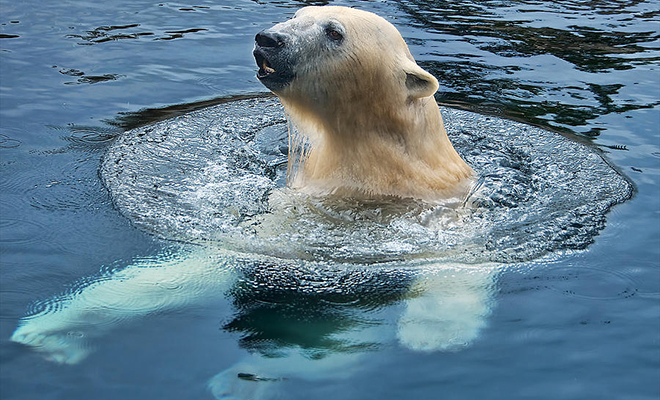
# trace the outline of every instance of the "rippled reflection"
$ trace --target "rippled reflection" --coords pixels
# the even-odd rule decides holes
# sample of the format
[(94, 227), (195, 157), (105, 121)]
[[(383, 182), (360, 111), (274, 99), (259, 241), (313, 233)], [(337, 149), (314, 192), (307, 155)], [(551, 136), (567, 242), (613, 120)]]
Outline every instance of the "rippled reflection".
[[(453, 2), (423, 1), (403, 1), (397, 3), (415, 26), (429, 33), (421, 42), (420, 49), (425, 55), (421, 64), (441, 81), (440, 102), (464, 107), (468, 105), (487, 112), (500, 112), (509, 117), (567, 132), (577, 131), (588, 136), (598, 136), (599, 129), (584, 129), (588, 122), (602, 115), (652, 107), (660, 104), (653, 86), (657, 80), (658, 55), (657, 44), (660, 37), (657, 26), (658, 11), (644, 1), (593, 1), (588, 3), (572, 1), (539, 2), (535, 1), (466, 1)], [(624, 87), (631, 84), (645, 85), (649, 95), (645, 98), (632, 97)], [(609, 79), (601, 73), (618, 73)], [(625, 74), (629, 70), (635, 70), (635, 75)]]

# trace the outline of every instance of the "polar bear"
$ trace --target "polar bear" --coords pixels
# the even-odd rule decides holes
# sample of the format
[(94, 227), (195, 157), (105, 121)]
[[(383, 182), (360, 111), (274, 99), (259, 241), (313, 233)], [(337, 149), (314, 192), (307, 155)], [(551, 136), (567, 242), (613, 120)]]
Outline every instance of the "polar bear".
[[(473, 172), (454, 150), (446, 135), (440, 113), (433, 96), (438, 87), (436, 79), (416, 64), (400, 34), (390, 23), (372, 13), (341, 7), (303, 7), (292, 19), (257, 34), (254, 55), (259, 67), (258, 78), (279, 97), (293, 123), (309, 144), (301, 154), (302, 162), (290, 182), (293, 187), (312, 195), (369, 197), (382, 196), (408, 197), (435, 202), (451, 198), (464, 198), (471, 188)], [(285, 271), (294, 264), (303, 264), (306, 270), (317, 271), (329, 265), (327, 261), (295, 261), (231, 252), (218, 243), (205, 246), (190, 246), (162, 259), (156, 258), (136, 262), (119, 271), (99, 278), (69, 294), (51, 299), (48, 303), (52, 305), (41, 313), (24, 319), (10, 340), (31, 346), (53, 361), (68, 364), (80, 363), (90, 352), (89, 340), (101, 335), (116, 325), (151, 314), (188, 306), (231, 292), (242, 269), (264, 265), (277, 266), (267, 271)], [(486, 323), (491, 308), (496, 266), (450, 264), (429, 260), (411, 276), (401, 313), (392, 323), (369, 324), (369, 332), (347, 332), (369, 338), (376, 343), (394, 339), (407, 348), (418, 351), (451, 351), (460, 349), (474, 341)], [(349, 371), (346, 366), (358, 366), (359, 352), (344, 353), (330, 351), (322, 360), (291, 354), (283, 358), (250, 356), (211, 379), (209, 386), (217, 398), (266, 398), (280, 377), (295, 376), (326, 378)], [(332, 267), (345, 276), (336, 282), (350, 283), (372, 276), (378, 279), (381, 266), (356, 268), (338, 263)], [(315, 288), (322, 282), (314, 281)]]
[[(352, 196), (390, 195), (434, 201), (466, 196), (473, 183), (473, 171), (461, 158), (451, 144), (444, 129), (442, 117), (433, 96), (438, 88), (438, 82), (433, 76), (418, 66), (397, 29), (384, 19), (370, 12), (338, 6), (304, 7), (290, 20), (258, 33), (253, 54), (259, 67), (257, 78), (279, 97), (293, 123), (310, 144), (295, 177), (290, 178), (292, 186), (307, 193)], [(296, 161), (297, 157), (289, 157), (289, 163)]]

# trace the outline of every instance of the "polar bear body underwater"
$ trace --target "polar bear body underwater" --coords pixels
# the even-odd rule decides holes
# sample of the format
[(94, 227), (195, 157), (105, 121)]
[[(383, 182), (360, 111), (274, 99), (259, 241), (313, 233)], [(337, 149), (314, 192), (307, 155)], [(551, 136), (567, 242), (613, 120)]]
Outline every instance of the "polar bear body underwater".
[[(465, 206), (475, 187), (475, 173), (455, 151), (446, 134), (441, 115), (433, 96), (439, 85), (435, 78), (416, 64), (399, 32), (386, 20), (371, 13), (343, 7), (304, 7), (290, 20), (256, 34), (254, 53), (258, 68), (257, 78), (279, 97), (294, 128), (290, 133), (288, 185), (308, 198), (343, 199), (395, 202), (405, 199), (428, 203)], [(302, 288), (277, 284), (287, 275), (306, 275), (315, 297), (331, 286), (333, 294), (347, 292), (361, 294), (358, 283), (382, 279), (384, 288), (391, 277), (382, 270), (397, 270), (397, 261), (351, 264), (329, 258), (309, 259), (310, 251), (298, 260), (270, 254), (254, 254), (229, 250), (222, 241), (187, 246), (175, 255), (136, 262), (65, 295), (51, 299), (49, 309), (23, 319), (11, 339), (31, 347), (53, 361), (68, 364), (80, 363), (89, 353), (88, 341), (105, 333), (114, 326), (155, 313), (196, 304), (235, 291), (237, 279), (243, 273), (260, 275), (264, 285), (295, 293)], [(405, 257), (400, 260), (414, 271), (405, 278), (402, 313), (392, 323), (374, 324), (359, 334), (374, 343), (392, 338), (411, 351), (450, 351), (462, 349), (477, 338), (490, 313), (497, 266), (489, 263), (470, 265), (422, 258), (410, 265)], [(299, 356), (294, 348), (290, 357), (278, 358), (255, 355), (215, 376), (209, 385), (216, 398), (266, 398), (280, 377), (295, 376), (313, 378), (339, 376), (357, 364), (360, 352), (331, 352), (320, 359)], [(277, 216), (288, 212), (290, 189), (271, 192), (269, 213), (260, 216), (259, 223), (249, 227), (255, 231), (281, 225)], [(334, 229), (329, 217), (328, 230)], [(389, 229), (386, 223), (377, 229)]]

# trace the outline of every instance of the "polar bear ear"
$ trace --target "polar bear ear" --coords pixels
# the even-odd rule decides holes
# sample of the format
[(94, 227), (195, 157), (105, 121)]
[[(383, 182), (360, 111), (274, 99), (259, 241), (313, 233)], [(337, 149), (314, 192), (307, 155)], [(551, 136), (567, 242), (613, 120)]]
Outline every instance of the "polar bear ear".
[(409, 93), (409, 96), (413, 98), (421, 98), (431, 96), (435, 94), (439, 87), (438, 82), (436, 78), (413, 62), (409, 62), (404, 68), (406, 75), (405, 83)]

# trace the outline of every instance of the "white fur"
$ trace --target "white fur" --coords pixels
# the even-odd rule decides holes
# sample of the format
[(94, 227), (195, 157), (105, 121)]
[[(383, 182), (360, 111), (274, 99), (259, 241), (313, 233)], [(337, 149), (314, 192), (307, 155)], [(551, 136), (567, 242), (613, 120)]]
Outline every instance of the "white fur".
[(50, 360), (65, 364), (75, 364), (83, 360), (91, 350), (89, 340), (105, 334), (115, 326), (149, 314), (184, 307), (191, 303), (198, 303), (225, 290), (232, 285), (234, 275), (231, 271), (233, 256), (229, 253), (192, 250), (162, 259), (151, 259), (140, 261), (108, 276), (100, 277), (92, 283), (72, 293), (51, 299), (47, 309), (38, 314), (24, 318), (11, 337), (12, 341), (30, 346)]
[[(388, 196), (411, 197), (431, 201), (443, 200), (448, 197), (462, 197), (469, 191), (473, 181), (473, 171), (459, 156), (448, 139), (438, 107), (433, 95), (438, 88), (437, 80), (417, 65), (399, 32), (386, 20), (372, 13), (344, 7), (304, 7), (290, 20), (268, 30), (281, 35), (288, 40), (282, 50), (293, 63), (295, 77), (291, 83), (275, 92), (281, 100), (289, 117), (300, 134), (308, 139), (311, 147), (303, 159), (297, 175), (291, 179), (293, 187), (314, 195), (336, 194), (346, 196)], [(346, 36), (340, 45), (328, 45), (324, 27), (329, 23), (340, 25)], [(297, 162), (291, 156), (288, 163)]]

